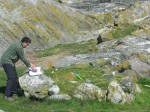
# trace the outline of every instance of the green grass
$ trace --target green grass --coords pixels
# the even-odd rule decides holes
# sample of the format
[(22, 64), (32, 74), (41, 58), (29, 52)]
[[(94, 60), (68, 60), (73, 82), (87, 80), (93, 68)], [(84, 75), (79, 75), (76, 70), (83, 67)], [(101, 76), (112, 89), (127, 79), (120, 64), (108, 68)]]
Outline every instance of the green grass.
[(132, 32), (137, 30), (138, 28), (138, 26), (133, 24), (128, 24), (130, 25), (126, 25), (122, 28), (117, 29), (112, 31), (112, 34), (115, 39), (122, 38), (128, 35), (131, 35)]
[[(77, 67), (72, 66), (67, 68), (61, 68), (56, 71), (53, 74), (49, 71), (54, 71), (53, 69), (49, 70), (45, 70), (45, 74), (46, 74), (54, 79), (56, 83), (60, 88), (62, 93), (66, 93), (71, 95), (72, 91), (69, 91), (73, 89), (78, 85), (83, 82), (86, 82), (87, 79), (91, 81), (91, 83), (92, 83), (98, 86), (101, 86), (101, 88), (106, 89), (108, 89), (105, 87), (109, 84), (108, 83), (106, 80), (100, 79), (100, 76), (103, 75), (104, 72), (99, 68), (95, 67), (92, 67), (87, 65), (87, 66), (83, 68)], [(84, 80), (81, 80), (74, 76), (71, 72), (75, 72), (79, 74), (83, 79)], [(68, 77), (72, 77), (74, 81), (78, 81), (78, 83), (77, 84), (73, 84), (68, 81), (72, 81), (73, 80), (68, 78)], [(103, 85), (102, 87), (99, 83), (101, 80), (101, 84), (103, 84)]]
[[(110, 102), (106, 102), (104, 101), (100, 102), (96, 100), (80, 100), (75, 98), (71, 98), (73, 99), (69, 101), (60, 100), (62, 101), (47, 100), (39, 101), (29, 99), (25, 97), (20, 97), (16, 100), (12, 102), (5, 101), (4, 98), (4, 94), (3, 96), (6, 80), (6, 76), (2, 69), (1, 71), (0, 69), (0, 109), (4, 110), (6, 112), (124, 112), (146, 112), (150, 111), (150, 88), (143, 86), (145, 85), (149, 85), (150, 83), (150, 79), (139, 79), (139, 84), (142, 90), (142, 93), (136, 95), (136, 100), (130, 104), (113, 104)], [(60, 93), (66, 93), (72, 96), (73, 90), (75, 87), (88, 79), (91, 80), (91, 83), (95, 84), (104, 90), (105, 90), (108, 84), (107, 80), (100, 77), (104, 72), (98, 67), (94, 67), (90, 66), (86, 65), (88, 66), (82, 68), (73, 66), (66, 68), (61, 68), (56, 71), (53, 69), (44, 70), (45, 75), (50, 76), (60, 88)], [(78, 73), (83, 79), (84, 80), (80, 80), (76, 78), (74, 79), (79, 83), (75, 84), (70, 83), (68, 79), (65, 79), (65, 75), (68, 74), (72, 73), (70, 72), (74, 71)], [(25, 71), (25, 68), (17, 68), (19, 76)], [(54, 73), (50, 72), (54, 71)]]
[(70, 54), (77, 54), (75, 53), (81, 54), (79, 53), (85, 54), (83, 53), (93, 52), (97, 51), (96, 45), (96, 41), (94, 40), (90, 40), (87, 42), (76, 43), (66, 44), (60, 44), (48, 49), (46, 49), (43, 51), (38, 51), (36, 57), (40, 57), (38, 58), (54, 55), (62, 52), (66, 52), (65, 51), (72, 53)]

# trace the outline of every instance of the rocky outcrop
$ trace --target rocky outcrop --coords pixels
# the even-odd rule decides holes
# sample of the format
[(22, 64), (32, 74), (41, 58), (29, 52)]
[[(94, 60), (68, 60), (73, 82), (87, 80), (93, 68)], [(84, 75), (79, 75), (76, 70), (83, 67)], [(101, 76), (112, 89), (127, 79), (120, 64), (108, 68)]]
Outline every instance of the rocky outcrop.
[[(125, 72), (123, 71), (130, 70), (134, 70), (137, 72), (135, 73), (134, 72), (134, 71), (126, 73), (128, 74), (136, 74), (139, 77), (143, 77), (147, 78), (150, 77), (149, 74), (149, 61), (150, 57), (149, 52), (150, 54), (149, 45), (150, 47), (149, 39), (149, 35), (145, 35), (141, 36), (130, 36), (117, 40), (113, 40), (101, 43), (97, 45), (97, 47), (99, 50), (99, 51), (94, 53), (84, 54), (71, 55), (58, 60), (52, 64), (57, 68), (62, 67), (67, 67), (74, 64), (80, 64), (84, 63), (85, 64), (89, 64), (92, 66), (103, 67), (104, 69), (104, 71), (109, 71), (108, 69), (109, 69), (112, 71)], [(134, 80), (137, 80), (135, 77)], [(105, 67), (109, 68), (107, 69), (105, 68)]]
[[(97, 1), (93, 1), (83, 2), (83, 6), (89, 2), (89, 4), (94, 4), (89, 7), (79, 8), (72, 4), (68, 5), (62, 4), (58, 2), (52, 0), (46, 1), (35, 0), (33, 1), (25, 0), (17, 2), (13, 1), (5, 2), (5, 6), (3, 0), (0, 3), (1, 6), (0, 11), (1, 20), (0, 21), (1, 28), (0, 29), (1, 34), (0, 37), (0, 45), (1, 47), (0, 54), (2, 54), (4, 50), (8, 47), (8, 45), (14, 41), (19, 41), (24, 36), (29, 36), (32, 40), (32, 44), (28, 50), (35, 50), (48, 48), (58, 44), (65, 44), (75, 42), (79, 42), (85, 40), (94, 39), (98, 37), (102, 32), (107, 31), (111, 36), (110, 30), (115, 28), (114, 26), (114, 22), (120, 27), (126, 23), (134, 23), (141, 26), (144, 32), (148, 32), (148, 25), (149, 21), (148, 17), (149, 13), (149, 3), (145, 2), (141, 3), (130, 8), (125, 7), (127, 6), (110, 3), (106, 3), (102, 4)], [(114, 39), (109, 37), (109, 39), (103, 39), (105, 40)], [(137, 35), (139, 33), (133, 33)], [(137, 11), (141, 10), (140, 13)], [(143, 24), (141, 24), (141, 20)], [(78, 4), (75, 5), (79, 6)]]
[(0, 41), (1, 39), (0, 44), (1, 46), (5, 46), (9, 44), (14, 41), (20, 41), (20, 40), (23, 36), (27, 36), (31, 38), (32, 40), (32, 44), (29, 48), (33, 50), (39, 49), (43, 49), (48, 48), (57, 44), (61, 43), (61, 44), (73, 42), (77, 42), (91, 38), (97, 38), (96, 33), (98, 34), (98, 32), (89, 32), (90, 31), (95, 31), (100, 29), (101, 27), (99, 22), (95, 17), (90, 14), (86, 13), (70, 7), (59, 3), (52, 0), (48, 1), (44, 1), (36, 0), (32, 1), (26, 0), (24, 0), (19, 2), (13, 1), (5, 2), (5, 6), (3, 1), (0, 2), (0, 5), (4, 7), (0, 9), (1, 20), (0, 24), (1, 26), (0, 30), (1, 32)]
[(29, 36), (32, 40), (32, 44), (28, 50), (34, 50), (43, 49), (51, 47), (60, 43), (65, 44), (75, 42), (79, 42), (85, 40), (94, 39), (101, 35), (104, 42), (113, 39), (112, 32), (113, 29), (116, 30), (114, 26), (114, 21), (119, 27), (123, 27), (124, 24), (128, 24), (133, 23), (140, 26), (141, 30), (132, 34), (137, 35), (142, 33), (149, 33), (149, 6), (150, 6), (148, 2), (143, 2), (131, 7), (127, 8), (127, 6), (110, 3), (106, 3), (102, 4), (97, 1), (92, 1), (83, 2), (83, 7), (87, 2), (94, 4), (89, 7), (79, 8), (72, 4), (68, 5), (62, 4), (58, 2), (52, 0), (48, 1), (47, 0), (43, 2), (39, 0), (30, 1), (28, 0), (24, 0), (19, 2), (13, 1), (5, 2), (5, 6), (3, 1), (0, 2), (0, 5), (3, 5), (3, 8), (0, 9), (1, 20), (0, 25), (1, 25), (0, 32), (1, 32), (0, 39), (0, 45), (1, 47), (0, 54), (2, 54), (9, 44), (15, 41), (19, 41), (24, 36)]

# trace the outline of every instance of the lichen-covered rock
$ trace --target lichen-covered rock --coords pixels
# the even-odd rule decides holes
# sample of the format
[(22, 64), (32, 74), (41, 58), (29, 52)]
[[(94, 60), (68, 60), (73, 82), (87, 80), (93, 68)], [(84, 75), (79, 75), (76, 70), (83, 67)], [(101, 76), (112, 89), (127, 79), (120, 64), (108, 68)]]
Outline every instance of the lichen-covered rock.
[(25, 74), (19, 78), (19, 82), (21, 89), (23, 89), (25, 93), (25, 95), (29, 97), (33, 97), (41, 99), (46, 98), (44, 97), (48, 96), (48, 91), (50, 87), (51, 87), (54, 82), (51, 78), (43, 74), (42, 74), (35, 76), (30, 76), (29, 73), (27, 73)]
[(107, 100), (109, 100), (114, 103), (120, 103), (118, 102), (125, 103), (126, 102), (125, 97), (126, 95), (125, 94), (118, 83), (115, 81), (114, 81), (110, 83), (108, 87), (108, 95)]
[(127, 102), (130, 102), (134, 100), (134, 96), (132, 94), (126, 93), (123, 91), (121, 87), (117, 81), (113, 81), (109, 84), (108, 89), (108, 93), (107, 100), (111, 101), (111, 102), (116, 104), (119, 103), (123, 104)]
[(79, 85), (76, 89), (74, 93), (74, 97), (81, 99), (99, 99), (97, 100), (101, 101), (105, 99), (105, 95), (106, 93), (98, 87), (90, 83), (83, 83)]
[(136, 83), (138, 82), (138, 79), (135, 71), (133, 70), (127, 69), (129, 70), (127, 70), (122, 73), (126, 76), (129, 76), (132, 81)]
[(114, 71), (121, 71), (122, 69), (122, 64), (116, 64), (114, 67)]
[(119, 14), (117, 15), (119, 15), (115, 20), (116, 23), (120, 26), (127, 24), (134, 23), (138, 24), (139, 23), (145, 18), (148, 16), (149, 16), (150, 6), (150, 2), (138, 2), (133, 4), (135, 5), (133, 6), (132, 6)]
[(102, 39), (103, 42), (108, 41), (113, 39), (112, 29), (110, 29), (106, 31), (101, 33), (100, 35)]
[(150, 60), (150, 55), (149, 55), (144, 52), (136, 54), (139, 55), (136, 57), (140, 58), (138, 59), (146, 63), (148, 63), (149, 58)]
[(122, 84), (120, 84), (123, 91), (127, 93), (131, 93), (134, 94), (139, 92), (139, 94), (141, 90), (140, 89), (136, 83), (132, 80), (133, 79), (128, 76), (127, 76), (125, 77), (124, 78), (121, 83)]
[(125, 71), (125, 69), (129, 69), (131, 66), (128, 60), (126, 60), (122, 62), (122, 67)]
[[(0, 27), (1, 33), (0, 41), (1, 39), (7, 39), (5, 43), (9, 43), (13, 40), (14, 41), (20, 41), (20, 40), (23, 36), (27, 36), (31, 38), (33, 42), (31, 48), (30, 46), (30, 50), (35, 50), (48, 48), (55, 45), (60, 44), (64, 44), (81, 40), (87, 40), (86, 36), (87, 37), (90, 38), (92, 37), (96, 38), (96, 34), (95, 37), (94, 37), (93, 33), (92, 36), (88, 35), (83, 35), (86, 33), (83, 31), (91, 30), (96, 29), (94, 30), (99, 30), (99, 25), (97, 20), (95, 17), (89, 16), (90, 15), (80, 11), (78, 11), (66, 5), (60, 4), (59, 3), (54, 1), (55, 0), (47, 0), (43, 1), (39, 0), (30, 0), (16, 1), (12, 0), (8, 2), (1, 0), (0, 5), (2, 5), (4, 1), (5, 3), (4, 7), (1, 7), (0, 10), (1, 19), (0, 21), (1, 29)], [(3, 45), (0, 47), (3, 48)], [(82, 35), (82, 31), (84, 32)], [(85, 38), (82, 37), (85, 36)], [(1, 41), (0, 42), (1, 45)]]
[[(1, 0), (0, 4), (4, 6), (0, 8), (1, 21), (0, 21), (1, 29), (0, 27), (1, 33), (0, 40), (0, 55), (12, 41), (19, 41), (24, 36), (29, 36), (32, 40), (32, 46), (27, 50), (37, 50), (42, 49), (49, 48), (58, 44), (65, 44), (75, 42), (80, 42), (85, 40), (94, 39), (101, 35), (104, 42), (105, 41), (113, 39), (112, 30), (115, 30), (124, 28), (124, 25), (135, 24), (139, 26), (145, 32), (149, 33), (149, 22), (150, 2), (143, 2), (137, 3), (133, 6), (127, 7), (117, 4), (107, 3), (109, 4), (102, 4), (96, 0), (83, 0), (79, 1), (75, 0), (47, 0), (43, 1), (39, 0), (28, 0), (18, 1), (12, 0), (8, 2)], [(80, 10), (80, 3), (81, 1), (84, 8), (88, 3), (92, 3), (91, 8), (92, 12), (87, 10), (86, 11)], [(78, 2), (79, 4), (77, 5), (78, 9), (72, 8), (70, 5), (62, 4), (55, 1), (70, 3)], [(118, 8), (122, 8), (123, 6), (123, 10), (118, 10)], [(97, 4), (99, 9), (95, 9)], [(108, 0), (102, 0), (103, 2)], [(5, 5), (2, 3), (5, 2)], [(85, 2), (82, 1), (87, 1)]]
[(110, 60), (106, 58), (107, 59), (104, 58), (102, 59), (97, 59), (96, 62), (99, 66), (111, 65), (111, 60)]

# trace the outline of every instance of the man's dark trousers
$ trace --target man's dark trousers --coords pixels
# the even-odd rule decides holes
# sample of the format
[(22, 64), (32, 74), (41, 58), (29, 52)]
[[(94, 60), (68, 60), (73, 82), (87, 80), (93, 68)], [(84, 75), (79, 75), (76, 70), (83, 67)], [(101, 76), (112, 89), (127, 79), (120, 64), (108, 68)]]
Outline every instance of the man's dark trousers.
[(15, 66), (13, 66), (9, 64), (3, 64), (2, 66), (7, 76), (7, 80), (5, 92), (5, 96), (8, 96), (9, 97), (13, 94), (17, 94), (17, 88), (18, 80), (18, 76), (16, 71)]

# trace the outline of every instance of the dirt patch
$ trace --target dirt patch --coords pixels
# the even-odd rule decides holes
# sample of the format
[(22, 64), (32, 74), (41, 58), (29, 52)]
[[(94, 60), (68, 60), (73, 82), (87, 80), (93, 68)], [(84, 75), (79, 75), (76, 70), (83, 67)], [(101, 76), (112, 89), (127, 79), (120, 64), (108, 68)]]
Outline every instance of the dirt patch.
[[(58, 54), (50, 56), (39, 58), (38, 59), (35, 55), (37, 54), (34, 52), (28, 52), (27, 51), (26, 56), (30, 61), (32, 63), (36, 66), (39, 66), (43, 68), (43, 69), (47, 69), (49, 65), (53, 65), (53, 63), (60, 59), (65, 57), (71, 54), (72, 53), (65, 51), (67, 52), (62, 52)], [(23, 62), (19, 60), (16, 64), (17, 67), (21, 67), (25, 66)]]

